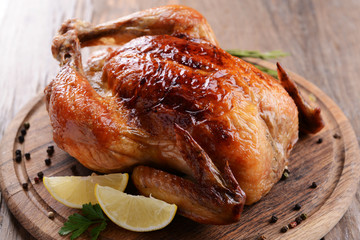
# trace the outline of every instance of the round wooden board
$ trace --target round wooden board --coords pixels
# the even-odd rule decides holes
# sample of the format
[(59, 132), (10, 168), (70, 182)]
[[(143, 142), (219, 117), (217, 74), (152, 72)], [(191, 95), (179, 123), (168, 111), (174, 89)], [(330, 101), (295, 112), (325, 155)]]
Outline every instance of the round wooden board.
[[(158, 231), (146, 233), (138, 233), (127, 231), (110, 223), (102, 234), (100, 239), (257, 239), (263, 235), (268, 239), (318, 239), (325, 235), (341, 218), (350, 204), (357, 188), (360, 167), (359, 160), (359, 149), (356, 137), (348, 120), (334, 102), (315, 86), (298, 75), (291, 73), (292, 78), (296, 81), (305, 97), (310, 96), (310, 100), (316, 99), (316, 104), (321, 107), (326, 126), (321, 132), (315, 135), (301, 136), (292, 153), (290, 159), (289, 168), (291, 172), (289, 179), (277, 183), (270, 192), (260, 201), (254, 205), (245, 207), (240, 222), (231, 225), (221, 226), (202, 225), (191, 221), (180, 216), (176, 216), (173, 222), (167, 227)], [(51, 166), (46, 166), (43, 160), (47, 158), (46, 150), (48, 145), (55, 145), (52, 139), (52, 131), (46, 110), (44, 96), (40, 95), (23, 108), (9, 126), (2, 140), (0, 156), (1, 160), (1, 183), (2, 193), (11, 211), (23, 226), (37, 239), (62, 239), (57, 232), (66, 220), (68, 216), (78, 211), (64, 206), (54, 200), (46, 190), (42, 183), (35, 184), (34, 179), (39, 171), (43, 172), (45, 176), (53, 176), (74, 175), (71, 167), (75, 165), (77, 174), (82, 175), (87, 175), (91, 172), (79, 164), (76, 160), (60, 149), (55, 146), (55, 153), (51, 158), (52, 162)], [(295, 228), (285, 233), (280, 232), (281, 227), (293, 221), (302, 213), (306, 213), (308, 218)], [(29, 122), (31, 126), (25, 137), (25, 142), (21, 144), (17, 139), (24, 122)], [(21, 163), (14, 162), (16, 148), (20, 149), (22, 153), (31, 152), (31, 159), (27, 160), (23, 157)], [(275, 69), (275, 65), (268, 62), (257, 60), (250, 61)], [(272, 215), (277, 215), (279, 219), (275, 224), (270, 224), (269, 220)], [(24, 191), (21, 184), (26, 182), (30, 183), (28, 191)], [(46, 215), (51, 211), (55, 213), (55, 218), (51, 221)], [(300, 211), (294, 211), (293, 207), (298, 202), (302, 207)], [(314, 180), (318, 185), (317, 189), (308, 188)], [(316, 143), (320, 137), (324, 141), (320, 144)], [(336, 133), (341, 138), (333, 138)]]

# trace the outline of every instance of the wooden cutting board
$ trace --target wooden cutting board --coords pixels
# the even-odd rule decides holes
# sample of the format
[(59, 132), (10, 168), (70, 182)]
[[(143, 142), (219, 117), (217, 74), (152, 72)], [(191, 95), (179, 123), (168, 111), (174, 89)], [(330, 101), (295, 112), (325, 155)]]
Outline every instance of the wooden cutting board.
[[(167, 227), (158, 231), (147, 233), (136, 233), (122, 229), (111, 223), (101, 235), (101, 239), (259, 239), (261, 235), (269, 239), (319, 239), (332, 229), (341, 218), (350, 204), (357, 188), (360, 165), (360, 154), (356, 137), (349, 122), (337, 105), (319, 89), (309, 82), (295, 74), (291, 73), (292, 78), (296, 81), (304, 95), (321, 107), (326, 126), (321, 132), (315, 135), (301, 136), (291, 155), (289, 166), (291, 173), (287, 180), (278, 182), (269, 193), (260, 201), (254, 205), (245, 207), (241, 220), (235, 224), (224, 226), (215, 226), (198, 224), (180, 216), (176, 216), (173, 222)], [(11, 211), (23, 226), (37, 239), (69, 239), (59, 236), (57, 232), (66, 220), (68, 216), (78, 211), (64, 206), (52, 198), (45, 188), (42, 183), (35, 183), (34, 178), (40, 170), (45, 176), (84, 175), (91, 174), (90, 170), (83, 167), (73, 158), (56, 146), (52, 139), (52, 131), (42, 94), (35, 98), (21, 110), (9, 126), (3, 138), (0, 148), (1, 168), (0, 167), (2, 193)], [(302, 213), (306, 213), (309, 217), (295, 228), (284, 233), (280, 232), (281, 227), (293, 221)], [(22, 145), (17, 139), (24, 122), (29, 122), (31, 126)], [(14, 161), (16, 149), (21, 149), (23, 154), (27, 152), (31, 153), (31, 160), (26, 160), (24, 156), (20, 164)], [(55, 152), (51, 159), (51, 166), (46, 166), (44, 161), (47, 157), (47, 145), (55, 145)], [(275, 65), (268, 62), (252, 59), (258, 64), (275, 69)], [(268, 221), (272, 215), (278, 216), (279, 220), (272, 224)], [(302, 205), (300, 211), (294, 211), (293, 206), (298, 203)], [(48, 212), (54, 212), (56, 217), (52, 220), (47, 217)], [(29, 189), (25, 192), (21, 185), (27, 181)], [(319, 187), (314, 189), (309, 187), (315, 181)], [(317, 142), (321, 137), (322, 143)]]

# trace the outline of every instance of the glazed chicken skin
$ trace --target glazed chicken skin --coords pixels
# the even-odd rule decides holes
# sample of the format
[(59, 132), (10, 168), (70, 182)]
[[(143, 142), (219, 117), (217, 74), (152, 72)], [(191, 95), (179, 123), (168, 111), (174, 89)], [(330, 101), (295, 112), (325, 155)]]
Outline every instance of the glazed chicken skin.
[[(298, 139), (299, 125), (298, 118), (303, 119), (305, 132), (315, 132), (323, 128), (319, 109), (312, 108), (304, 102), (296, 88), (283, 69), (279, 65), (279, 75), (281, 83), (244, 61), (232, 56), (220, 48), (210, 27), (202, 16), (194, 10), (183, 6), (167, 6), (147, 10), (95, 27), (77, 20), (65, 21), (54, 40), (52, 50), (55, 58), (60, 61), (61, 71), (45, 90), (47, 105), (56, 144), (74, 157), (87, 168), (101, 172), (133, 171), (132, 179), (139, 192), (178, 205), (179, 213), (197, 222), (215, 224), (226, 224), (238, 221), (244, 204), (252, 204), (264, 196), (279, 179), (285, 167), (291, 150)], [(93, 55), (84, 69), (81, 63), (80, 47), (96, 45), (119, 45)], [(287, 90), (295, 100), (290, 97)]]

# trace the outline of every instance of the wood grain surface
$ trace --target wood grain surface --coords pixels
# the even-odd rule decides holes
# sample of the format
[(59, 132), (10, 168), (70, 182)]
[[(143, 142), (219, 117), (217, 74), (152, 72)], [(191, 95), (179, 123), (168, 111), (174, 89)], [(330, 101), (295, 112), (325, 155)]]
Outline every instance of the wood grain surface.
[[(288, 1), (282, 0), (214, 1), (155, 1), (139, 0), (117, 1), (113, 0), (101, 1), (70, 0), (56, 1), (39, 0), (25, 1), (1, 0), (0, 5), (0, 44), (1, 48), (0, 67), (0, 135), (2, 135), (10, 122), (23, 106), (41, 91), (58, 70), (57, 62), (52, 58), (50, 50), (51, 40), (59, 26), (65, 19), (76, 17), (96, 23), (104, 22), (142, 9), (167, 4), (183, 4), (195, 8), (207, 18), (215, 33), (221, 46), (225, 49), (235, 48), (260, 50), (265, 51), (278, 49), (288, 52), (292, 55), (280, 61), (283, 65), (314, 83), (336, 102), (347, 116), (355, 131), (358, 141), (360, 134), (360, 94), (360, 86), (358, 78), (360, 71), (360, 34), (358, 30), (360, 23), (360, 2), (347, 0), (300, 0)], [(359, 189), (349, 209), (342, 219), (324, 238), (328, 239), (358, 239), (360, 235), (360, 192)], [(18, 223), (8, 210), (5, 202), (1, 198), (0, 219), (0, 239), (33, 239)]]

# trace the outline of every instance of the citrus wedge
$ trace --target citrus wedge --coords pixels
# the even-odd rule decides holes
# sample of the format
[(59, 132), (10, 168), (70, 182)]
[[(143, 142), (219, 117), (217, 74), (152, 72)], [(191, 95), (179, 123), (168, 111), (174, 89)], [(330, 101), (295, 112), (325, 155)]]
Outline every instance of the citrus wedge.
[(128, 230), (139, 232), (143, 232), (157, 230), (165, 227), (172, 221), (176, 213), (177, 207), (175, 204), (169, 204), (163, 201), (150, 197), (150, 198), (142, 196), (133, 196), (106, 186), (101, 186), (97, 184), (95, 187), (95, 195), (99, 204), (107, 216), (117, 225)]
[(123, 174), (119, 173), (117, 174), (97, 175), (93, 175), (84, 177), (78, 176), (44, 177), (43, 180), (44, 185), (48, 191), (56, 200), (65, 205), (69, 207), (76, 208), (82, 208), (82, 205), (90, 202), (93, 204), (98, 203), (94, 194), (95, 183), (104, 186), (109, 186), (119, 191), (123, 191), (126, 187), (129, 178), (127, 173)]

